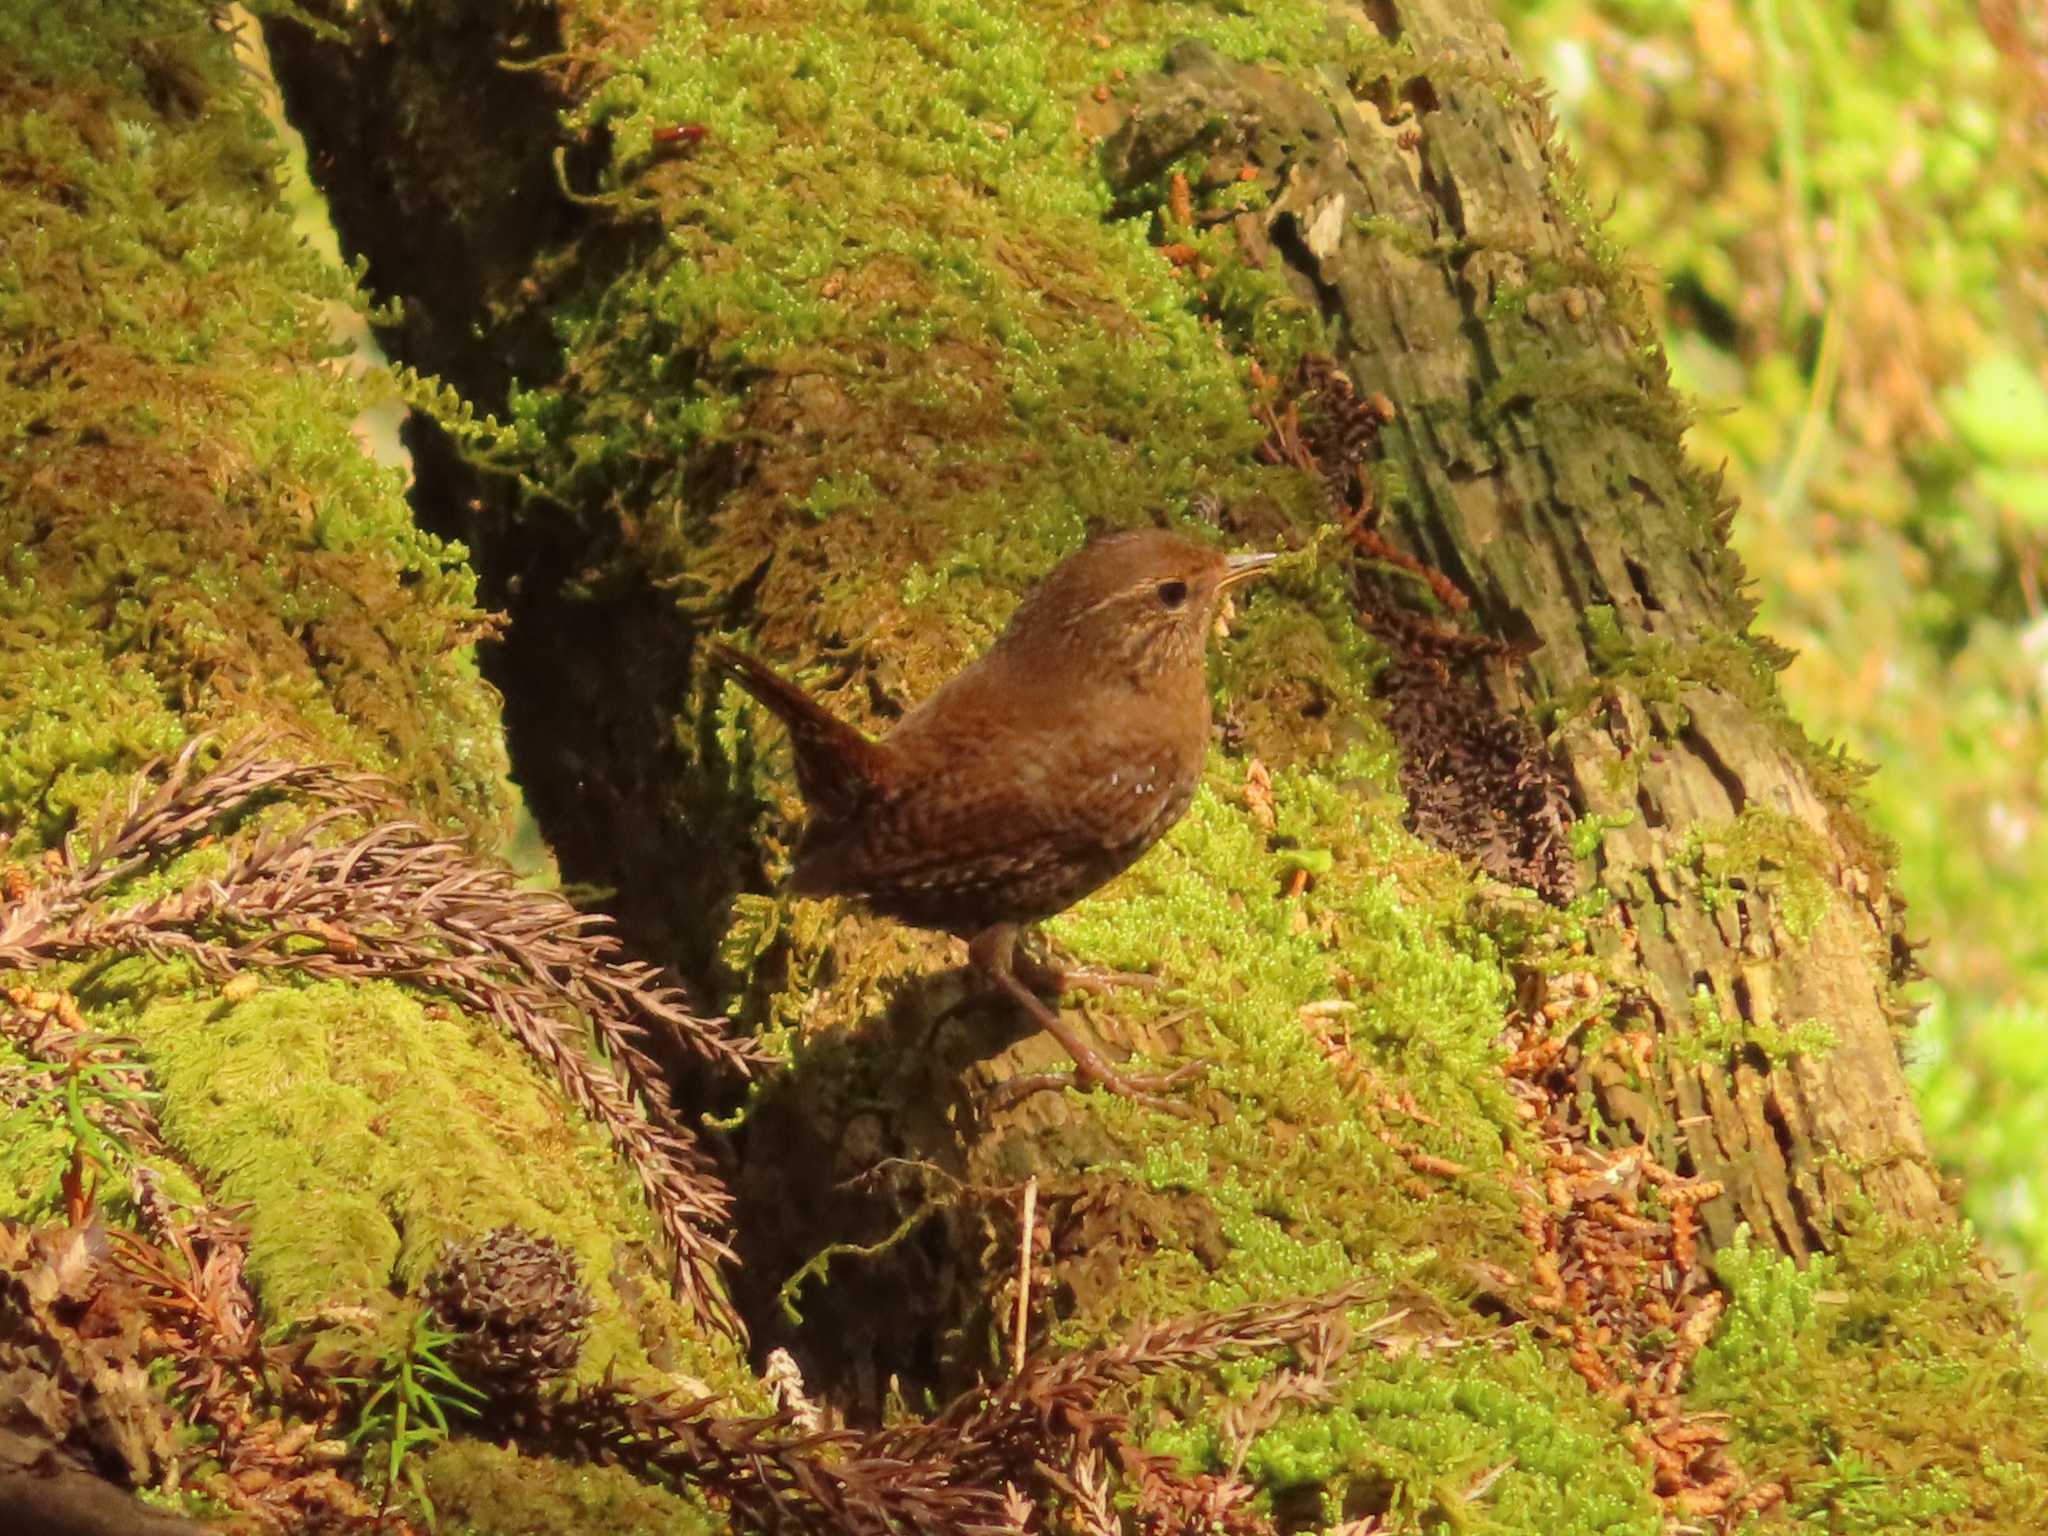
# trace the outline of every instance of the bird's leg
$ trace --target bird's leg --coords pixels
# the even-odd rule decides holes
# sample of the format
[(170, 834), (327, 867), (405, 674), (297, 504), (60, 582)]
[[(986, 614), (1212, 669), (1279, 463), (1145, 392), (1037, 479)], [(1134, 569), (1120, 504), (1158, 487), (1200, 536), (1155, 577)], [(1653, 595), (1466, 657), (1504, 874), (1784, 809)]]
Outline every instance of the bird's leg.
[[(1155, 1096), (1188, 1081), (1204, 1069), (1196, 1062), (1164, 1074), (1126, 1074), (1118, 1071), (1052, 1008), (1048, 1007), (1019, 976), (1016, 965), (1019, 930), (1016, 924), (1001, 923), (984, 930), (970, 942), (970, 960), (1033, 1017), (1034, 1021), (1063, 1045), (1075, 1064), (1074, 1074), (1034, 1074), (1013, 1079), (997, 1091), (997, 1104), (1008, 1105), (1036, 1091), (1089, 1083), (1157, 1107), (1181, 1110), (1185, 1107)], [(1041, 971), (1052, 969), (1042, 962), (1031, 961)]]
[(1155, 992), (1162, 984), (1159, 978), (1148, 973), (1110, 970), (1101, 968), (1063, 966), (1048, 954), (1038, 954), (1033, 946), (1020, 939), (1015, 948), (1013, 968), (1019, 980), (1038, 995), (1055, 998), (1073, 991), (1103, 993), (1122, 988)]

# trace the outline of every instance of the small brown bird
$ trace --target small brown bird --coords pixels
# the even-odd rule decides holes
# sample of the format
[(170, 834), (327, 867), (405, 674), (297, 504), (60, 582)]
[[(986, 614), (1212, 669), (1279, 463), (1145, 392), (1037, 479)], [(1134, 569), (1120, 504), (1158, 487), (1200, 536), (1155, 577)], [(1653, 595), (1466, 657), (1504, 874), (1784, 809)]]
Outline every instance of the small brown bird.
[[(1022, 929), (1065, 909), (1131, 865), (1184, 814), (1200, 779), (1212, 719), (1204, 663), (1206, 644), (1227, 589), (1271, 565), (1272, 553), (1226, 557), (1168, 532), (1138, 530), (1099, 538), (1061, 564), (1024, 599), (995, 645), (874, 741), (760, 662), (725, 645), (713, 646), (713, 659), (784, 722), (792, 738), (798, 783), (811, 814), (798, 843), (790, 888), (801, 895), (853, 895), (884, 916), (969, 939), (971, 959), (1067, 1048), (1081, 1080), (1134, 1096), (1181, 1082), (1200, 1068), (1147, 1077), (1122, 1075), (1032, 991), (1100, 983), (1104, 978), (1060, 971), (1017, 951)], [(1013, 1092), (1069, 1081), (1051, 1076), (1020, 1081)]]

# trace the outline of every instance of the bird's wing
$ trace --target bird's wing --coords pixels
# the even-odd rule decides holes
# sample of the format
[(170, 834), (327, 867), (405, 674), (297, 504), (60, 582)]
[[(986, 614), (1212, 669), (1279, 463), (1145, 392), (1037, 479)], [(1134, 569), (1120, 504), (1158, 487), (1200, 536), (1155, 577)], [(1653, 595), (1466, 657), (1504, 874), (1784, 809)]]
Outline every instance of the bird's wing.
[(998, 900), (1006, 892), (1019, 910), (1063, 907), (1127, 865), (1184, 812), (1192, 776), (1183, 747), (1126, 733), (1095, 719), (1086, 730), (997, 730), (961, 735), (940, 751), (926, 741), (909, 764), (897, 758), (898, 780), (828, 843), (807, 851), (797, 870), (800, 888), (867, 895), (886, 903)]

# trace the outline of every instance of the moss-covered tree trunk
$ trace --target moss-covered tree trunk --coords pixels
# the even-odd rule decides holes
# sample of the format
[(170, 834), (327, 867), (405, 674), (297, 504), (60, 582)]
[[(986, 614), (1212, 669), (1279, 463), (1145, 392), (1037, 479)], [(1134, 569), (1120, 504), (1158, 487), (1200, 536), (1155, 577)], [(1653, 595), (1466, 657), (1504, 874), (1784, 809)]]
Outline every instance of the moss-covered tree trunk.
[[(1852, 1514), (1867, 1529), (2020, 1530), (2042, 1513), (2041, 1387), (1937, 1193), (1898, 1069), (1894, 988), (1908, 965), (1884, 868), (1848, 802), (1850, 777), (1786, 720), (1722, 536), (1727, 508), (1679, 448), (1682, 419), (1620, 260), (1589, 221), (1536, 95), (1473, 0), (1259, 6), (624, 1), (571, 7), (386, 3), (268, 29), (316, 170), (378, 297), (404, 303), (388, 345), (500, 418), (418, 431), (422, 518), (465, 542), (507, 630), (486, 663), (504, 697), (514, 769), (568, 878), (602, 888), (635, 942), (789, 1057), (738, 1107), (677, 1064), (684, 1102), (725, 1113), (737, 1298), (760, 1346), (787, 1345), (814, 1401), (863, 1423), (1007, 1371), (1027, 1180), (1035, 1195), (1026, 1342), (1040, 1352), (1093, 1344), (1139, 1321), (1362, 1283), (1368, 1303), (1291, 1360), (1136, 1391), (1125, 1444), (1172, 1456), (1286, 1527), (1653, 1532), (1667, 1520)], [(877, 729), (990, 640), (1019, 592), (1089, 531), (1161, 518), (1237, 544), (1316, 548), (1249, 598), (1216, 668), (1220, 736), (1194, 810), (1136, 871), (1052, 926), (1089, 961), (1158, 970), (1163, 992), (1094, 1005), (1091, 1027), (1146, 1056), (1211, 1064), (1184, 1117), (1090, 1094), (986, 1111), (988, 1086), (1059, 1056), (964, 974), (952, 943), (773, 892), (798, 810), (778, 731), (697, 673), (700, 638), (733, 631)], [(519, 1528), (512, 1472), (452, 1464), (437, 1492), (480, 1530)], [(416, 1282), (418, 1242), (402, 1220), (382, 1270)]]
[[(493, 853), (513, 824), (497, 696), (477, 671), (474, 641), (492, 625), (461, 555), (413, 524), (399, 469), (376, 461), (358, 434), (366, 411), (393, 403), (390, 379), (347, 364), (334, 321), (362, 303), (343, 267), (316, 254), (282, 201), (284, 158), (227, 15), (169, 0), (109, 0), (104, 5), (0, 5), (0, 1528), (25, 1534), (191, 1530), (102, 1484), (146, 1487), (239, 1529), (378, 1529), (379, 1469), (391, 1444), (336, 1375), (388, 1380), (422, 1311), (419, 1285), (449, 1243), (509, 1225), (560, 1244), (594, 1304), (583, 1367), (745, 1389), (733, 1346), (670, 1297), (664, 1245), (614, 1151), (520, 1044), (509, 969), (427, 910), (520, 943), (565, 936), (566, 906), (518, 933)], [(553, 1522), (617, 1530), (631, 1513), (669, 1531), (689, 1512), (669, 1496), (582, 1474), (555, 1501)], [(497, 973), (480, 991), (429, 970), (459, 954)], [(575, 1011), (557, 1009), (559, 1065), (582, 1062)], [(485, 1489), (512, 1459), (475, 1445), (470, 1482)], [(426, 967), (359, 968), (392, 939)]]
[[(1515, 664), (1490, 668), (1490, 699), (1552, 736), (1592, 853), (1587, 879), (1612, 899), (1594, 950), (1618, 966), (1621, 1026), (1651, 1029), (1666, 1045), (1650, 1085), (1594, 1071), (1601, 1110), (1671, 1162), (1725, 1185), (1702, 1212), (1717, 1243), (1740, 1223), (1793, 1256), (1826, 1248), (1845, 1203), (1930, 1225), (1946, 1218), (1900, 1066), (1896, 1035), (1908, 1016), (1896, 993), (1913, 969), (1881, 852), (1850, 806), (1855, 770), (1806, 740), (1778, 701), (1770, 642), (1748, 633), (1753, 610), (1723, 533), (1735, 509), (1679, 447), (1684, 416), (1619, 254), (1602, 243), (1535, 99), (1482, 6), (1376, 7), (1374, 33), (1400, 50), (1375, 72), (1292, 74), (1181, 49), (1160, 79), (1139, 82), (1130, 126), (1111, 144), (1110, 175), (1126, 185), (1193, 155), (1241, 154), (1282, 186), (1245, 248), (1281, 268), (1332, 324), (1334, 344), (1356, 386), (1392, 400), (1382, 501), (1399, 543), (1448, 576), (1473, 603), (1469, 626), (1509, 647)], [(1469, 783), (1485, 765), (1453, 758), (1436, 769), (1516, 815), (1518, 784)]]

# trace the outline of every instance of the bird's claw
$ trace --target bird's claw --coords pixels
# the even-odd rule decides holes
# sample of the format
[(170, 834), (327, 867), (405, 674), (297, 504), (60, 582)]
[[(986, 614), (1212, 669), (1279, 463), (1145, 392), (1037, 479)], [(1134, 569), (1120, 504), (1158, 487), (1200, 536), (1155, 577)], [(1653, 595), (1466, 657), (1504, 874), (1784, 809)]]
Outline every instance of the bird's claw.
[(987, 1101), (991, 1110), (1006, 1109), (1040, 1091), (1096, 1087), (1152, 1109), (1184, 1117), (1192, 1117), (1195, 1111), (1185, 1099), (1164, 1096), (1205, 1074), (1206, 1064), (1194, 1061), (1161, 1073), (1125, 1073), (1103, 1064), (1077, 1064), (1075, 1071), (1028, 1074), (1013, 1077), (993, 1090)]
[(1076, 991), (1100, 994), (1122, 989), (1156, 992), (1164, 985), (1162, 979), (1149, 973), (1090, 967), (1063, 967), (1053, 961), (1019, 951), (1013, 962), (1015, 975), (1033, 992), (1041, 996), (1056, 997)]

